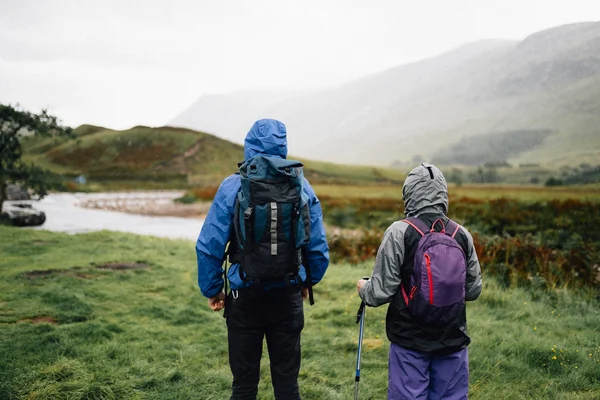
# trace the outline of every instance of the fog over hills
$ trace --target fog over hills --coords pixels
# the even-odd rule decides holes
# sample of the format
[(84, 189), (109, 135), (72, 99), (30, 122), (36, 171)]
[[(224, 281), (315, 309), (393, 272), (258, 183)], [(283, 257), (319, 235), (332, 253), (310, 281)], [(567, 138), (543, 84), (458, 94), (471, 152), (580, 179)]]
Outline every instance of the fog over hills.
[[(600, 152), (600, 22), (590, 22), (562, 26), (535, 33), (521, 41), (487, 40), (469, 44), (435, 57), (400, 66), (341, 85), (309, 93), (248, 92), (202, 97), (187, 110), (172, 120), (170, 125), (204, 130), (241, 144), (253, 120), (265, 117), (277, 118), (287, 124), (291, 154), (329, 161), (360, 164), (388, 165), (421, 157), (442, 162), (475, 164), (487, 162), (496, 145), (511, 150), (501, 156), (511, 162), (528, 162), (572, 164), (597, 160)], [(452, 156), (457, 145), (461, 145), (461, 151)], [(469, 147), (478, 153), (468, 155)], [(473, 139), (477, 145), (468, 145)]]

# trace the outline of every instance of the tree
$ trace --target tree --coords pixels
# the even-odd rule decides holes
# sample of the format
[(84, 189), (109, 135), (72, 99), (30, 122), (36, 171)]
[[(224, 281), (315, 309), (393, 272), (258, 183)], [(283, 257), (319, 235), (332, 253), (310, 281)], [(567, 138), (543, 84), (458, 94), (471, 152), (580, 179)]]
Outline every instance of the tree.
[(462, 171), (458, 168), (452, 168), (450, 172), (446, 177), (447, 181), (453, 183), (454, 183), (458, 186), (461, 186), (463, 182), (463, 175)]
[(545, 186), (559, 186), (563, 185), (563, 181), (552, 176), (545, 182)]
[(493, 183), (500, 182), (502, 179), (498, 173), (496, 168), (484, 168), (479, 166), (477, 170), (469, 176), (470, 180), (475, 183)]
[(62, 126), (56, 116), (49, 115), (47, 110), (42, 110), (38, 115), (10, 105), (0, 104), (0, 211), (6, 198), (6, 189), (8, 184), (12, 183), (31, 190), (41, 198), (45, 196), (48, 190), (60, 187), (60, 183), (54, 174), (33, 164), (27, 164), (22, 159), (23, 152), (22, 141), (28, 136), (55, 137), (61, 137), (74, 138), (71, 128)]

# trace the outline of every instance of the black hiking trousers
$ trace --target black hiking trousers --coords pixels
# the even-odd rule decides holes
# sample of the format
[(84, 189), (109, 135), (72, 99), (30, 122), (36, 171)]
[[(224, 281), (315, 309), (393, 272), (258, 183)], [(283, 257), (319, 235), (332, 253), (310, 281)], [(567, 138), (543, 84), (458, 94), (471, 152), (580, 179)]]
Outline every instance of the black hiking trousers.
[(227, 306), (227, 317), (229, 356), (230, 367), (233, 375), (232, 393), (231, 400), (255, 400), (257, 396), (263, 340), (266, 337), (270, 363), (270, 371), (276, 400), (299, 400), (298, 376), (301, 360), (300, 335), (304, 325), (303, 305), (300, 289), (297, 285), (267, 290), (252, 288), (235, 291), (229, 294)]

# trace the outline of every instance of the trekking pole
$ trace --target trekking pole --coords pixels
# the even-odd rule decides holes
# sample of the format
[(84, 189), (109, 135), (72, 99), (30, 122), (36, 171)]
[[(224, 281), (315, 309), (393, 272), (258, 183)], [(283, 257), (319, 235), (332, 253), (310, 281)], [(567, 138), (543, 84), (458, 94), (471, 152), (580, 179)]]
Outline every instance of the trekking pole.
[[(359, 324), (359, 329), (358, 350), (356, 366), (355, 383), (355, 394), (354, 399), (358, 400), (359, 387), (360, 377), (360, 369), (362, 346), (364, 328), (365, 308), (365, 303), (366, 302), (362, 301), (359, 307), (357, 314), (357, 318), (356, 323)], [(362, 278), (367, 280), (369, 278)]]

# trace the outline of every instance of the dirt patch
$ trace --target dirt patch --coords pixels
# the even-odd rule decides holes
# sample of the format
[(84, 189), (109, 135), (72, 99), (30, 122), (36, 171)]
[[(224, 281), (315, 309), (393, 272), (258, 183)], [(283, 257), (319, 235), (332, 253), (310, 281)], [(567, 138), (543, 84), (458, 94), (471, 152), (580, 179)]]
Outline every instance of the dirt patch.
[(85, 279), (93, 279), (94, 277), (94, 275), (82, 273), (77, 273), (75, 274), (72, 275), (78, 278)]
[(145, 269), (149, 268), (149, 265), (141, 263), (120, 263), (117, 262), (113, 263), (109, 263), (101, 265), (98, 265), (95, 267), (101, 269), (120, 270)]
[(76, 266), (71, 268), (63, 269), (59, 269), (37, 270), (31, 271), (23, 274), (22, 276), (29, 279), (35, 279), (46, 278), (51, 276), (60, 275), (72, 276), (84, 279), (90, 279), (94, 277), (92, 275), (78, 272), (75, 272), (82, 269), (82, 267)]
[(65, 273), (66, 270), (61, 270), (56, 269), (52, 270), (37, 270), (29, 272), (24, 274), (25, 277), (32, 279), (40, 278), (44, 278), (53, 275)]
[(46, 316), (40, 316), (32, 318), (22, 319), (16, 322), (22, 323), (25, 322), (29, 322), (33, 324), (48, 323), (54, 325), (58, 324), (57, 320), (52, 317)]
[[(79, 266), (63, 269), (34, 270), (23, 274), (20, 276), (30, 279), (41, 279), (53, 276), (61, 275), (64, 276), (70, 276), (82, 279), (92, 279), (96, 277), (95, 275), (83, 270), (83, 268)], [(149, 265), (142, 263), (132, 263), (112, 262), (100, 265), (94, 265), (92, 266), (98, 269), (113, 270), (126, 270), (145, 269), (150, 268)]]
[(384, 342), (382, 339), (372, 339), (367, 338), (363, 339), (363, 344), (366, 348), (371, 349), (381, 348), (383, 346)]

